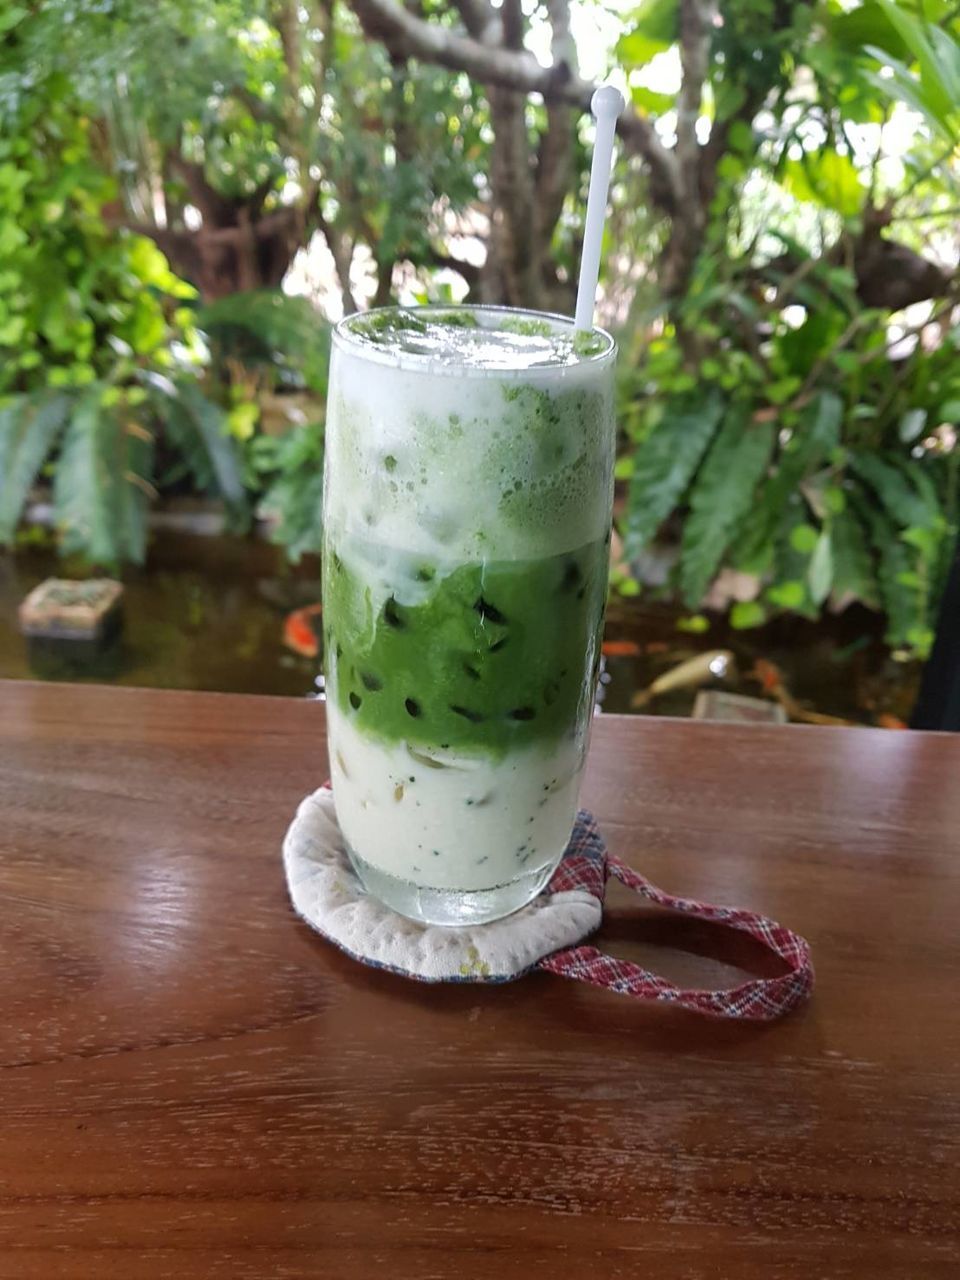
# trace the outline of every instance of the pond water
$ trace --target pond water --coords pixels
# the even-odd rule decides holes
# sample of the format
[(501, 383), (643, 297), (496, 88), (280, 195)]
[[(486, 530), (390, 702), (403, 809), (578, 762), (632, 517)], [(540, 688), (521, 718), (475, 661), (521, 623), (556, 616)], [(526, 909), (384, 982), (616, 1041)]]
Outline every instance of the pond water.
[(283, 621), (288, 611), (319, 596), (318, 566), (290, 571), (273, 547), (257, 541), (164, 532), (153, 540), (146, 567), (124, 571), (124, 625), (120, 641), (103, 652), (61, 644), (55, 647), (31, 645), (18, 633), (16, 613), (19, 603), (31, 588), (47, 577), (75, 575), (51, 550), (29, 548), (0, 559), (0, 677), (101, 681), (123, 685), (303, 696), (312, 690), (318, 663), (289, 652), (283, 644)]
[[(164, 531), (154, 538), (146, 567), (125, 572), (124, 628), (120, 641), (102, 651), (83, 646), (44, 646), (23, 639), (17, 627), (17, 606), (30, 589), (49, 576), (74, 576), (49, 547), (31, 547), (0, 559), (0, 677), (57, 680), (89, 680), (141, 686), (303, 696), (314, 694), (321, 659), (292, 652), (283, 639), (289, 613), (319, 600), (319, 567), (314, 561), (292, 570), (274, 548), (260, 541)], [(804, 710), (868, 725), (908, 720), (920, 677), (917, 667), (896, 662), (881, 641), (879, 619), (859, 609), (817, 625), (786, 618), (757, 631), (734, 632), (718, 620), (705, 634), (687, 635), (676, 631), (677, 611), (635, 600), (615, 600), (609, 609), (602, 704), (605, 711), (628, 711), (637, 693), (680, 663), (708, 650), (730, 650), (735, 658), (724, 679), (680, 687), (652, 699), (643, 708), (646, 713), (690, 716), (698, 686), (775, 699), (779, 689)]]

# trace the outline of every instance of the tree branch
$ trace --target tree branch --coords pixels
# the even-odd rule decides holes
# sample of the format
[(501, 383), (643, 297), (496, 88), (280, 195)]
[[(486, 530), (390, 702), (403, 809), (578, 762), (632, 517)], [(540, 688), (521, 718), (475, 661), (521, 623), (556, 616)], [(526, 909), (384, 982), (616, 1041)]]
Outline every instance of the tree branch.
[(332, 0), (317, 0), (313, 9), (313, 18), (322, 37), (320, 48), (314, 52), (315, 61), (313, 75), (314, 100), (313, 115), (315, 120), (319, 121), (326, 82), (327, 71), (333, 56), (333, 43), (335, 31), (334, 4)]
[(376, 307), (383, 307), (389, 303), (391, 295), (393, 271), (395, 266), (395, 260), (391, 260), (378, 263), (376, 272), (377, 280), (375, 293), (371, 306)]
[(503, 0), (501, 8), (503, 30), (502, 37), (502, 44), (508, 49), (515, 51), (523, 51), (524, 19), (521, 0)]
[(535, 193), (530, 143), (525, 117), (525, 98), (499, 86), (489, 90), (490, 112), (495, 138), (490, 161), (490, 178), (493, 195), (493, 217), (491, 229), (491, 267), (499, 268), (501, 275), (500, 291), (508, 305), (540, 306), (540, 248), (537, 235)]
[[(547, 103), (547, 127), (541, 139), (537, 160), (536, 199), (542, 237), (548, 246), (559, 219), (572, 176), (574, 133), (570, 107), (566, 104)], [(546, 0), (552, 30), (551, 49), (554, 66), (567, 65), (573, 78), (577, 76), (577, 55), (569, 24), (569, 0)]]
[(675, 151), (680, 197), (674, 210), (670, 234), (661, 258), (659, 277), (664, 297), (677, 297), (685, 290), (693, 265), (700, 250), (707, 219), (707, 204), (703, 198), (703, 164), (706, 149), (699, 144), (697, 133), (704, 83), (708, 68), (712, 14), (712, 0), (680, 0), (679, 17), (679, 44), (682, 78), (677, 104), (677, 139)]
[(179, 151), (171, 151), (168, 158), (170, 170), (185, 186), (189, 200), (200, 212), (205, 224), (214, 227), (235, 224), (236, 218), (236, 203), (220, 193), (208, 182), (203, 165), (187, 161)]
[(350, 278), (350, 270), (353, 254), (344, 237), (336, 227), (327, 222), (322, 213), (317, 200), (314, 216), (318, 228), (323, 235), (333, 259), (340, 285), (341, 299), (345, 315), (350, 315), (358, 310), (357, 304), (352, 292)]
[(202, 227), (195, 231), (179, 229), (159, 228), (155, 225), (125, 218), (111, 218), (109, 225), (122, 228), (155, 240), (161, 247), (165, 243), (186, 244), (190, 242), (216, 247), (235, 247), (238, 243), (266, 241), (293, 231), (300, 211), (293, 206), (287, 206), (254, 220), (245, 205), (239, 205), (237, 221), (230, 225)]
[(896, 223), (931, 220), (945, 217), (960, 218), (960, 205), (940, 210), (927, 210), (916, 213), (895, 216), (892, 221)]
[[(540, 93), (547, 102), (566, 102), (587, 111), (595, 86), (571, 75), (564, 66), (545, 68), (527, 51), (491, 47), (471, 37), (414, 16), (392, 0), (351, 0), (352, 6), (368, 36), (382, 41), (392, 50), (465, 73), (486, 84), (523, 93)], [(656, 180), (650, 191), (663, 212), (670, 213), (681, 199), (677, 162), (671, 151), (663, 144), (649, 120), (631, 109), (622, 116), (617, 128), (632, 152), (644, 158)]]
[[(484, 82), (526, 93), (535, 92), (549, 93), (554, 97), (570, 97), (571, 86), (562, 84), (554, 78), (552, 69), (542, 67), (530, 52), (488, 47), (477, 40), (452, 30), (416, 17), (391, 0), (352, 0), (352, 5), (368, 35), (381, 40), (390, 48), (467, 74)], [(578, 101), (582, 94), (572, 96)]]
[(429, 251), (430, 265), (437, 268), (452, 270), (460, 274), (471, 290), (478, 284), (481, 274), (481, 267), (476, 264), (460, 259), (453, 255), (432, 250)]
[(500, 18), (488, 0), (454, 0), (455, 6), (470, 36), (482, 43), (494, 46), (501, 42)]
[(279, 0), (274, 6), (273, 17), (280, 39), (285, 69), (286, 88), (294, 103), (299, 104), (301, 60), (297, 6), (289, 0)]
[(682, 72), (682, 81), (677, 103), (677, 136), (676, 151), (685, 206), (692, 213), (690, 202), (695, 202), (699, 208), (699, 174), (700, 148), (696, 130), (701, 108), (704, 82), (708, 67), (710, 35), (711, 5), (703, 0), (681, 0), (679, 19), (679, 47)]
[(298, 5), (292, 0), (274, 0), (272, 16), (280, 40), (284, 66), (284, 89), (281, 107), (281, 115), (283, 126), (281, 137), (287, 148), (297, 160), (303, 173), (306, 168), (303, 129), (304, 112), (300, 95), (302, 74), (302, 67)]

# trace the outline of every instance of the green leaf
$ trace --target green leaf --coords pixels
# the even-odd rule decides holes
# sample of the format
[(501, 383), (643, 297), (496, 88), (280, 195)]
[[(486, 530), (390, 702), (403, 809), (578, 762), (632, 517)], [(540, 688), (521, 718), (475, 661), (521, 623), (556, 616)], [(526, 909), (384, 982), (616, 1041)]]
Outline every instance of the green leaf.
[(675, 95), (655, 91), (642, 86), (635, 85), (630, 87), (630, 96), (634, 105), (650, 115), (659, 116), (673, 109), (676, 102)]
[[(832, 356), (833, 363), (840, 372), (849, 377), (856, 374), (861, 365), (861, 361), (856, 354), (851, 352), (837, 351)], [(861, 410), (865, 409), (870, 410), (866, 416), (875, 416), (875, 408), (871, 406), (859, 406), (854, 406), (854, 416), (861, 416)]]
[(197, 296), (197, 290), (192, 286), (175, 275), (170, 268), (165, 256), (153, 241), (143, 236), (136, 235), (130, 238), (127, 244), (127, 257), (130, 268), (142, 284), (179, 299), (190, 299)]
[(279, 291), (257, 290), (230, 295), (200, 308), (196, 314), (196, 324), (228, 354), (251, 366), (263, 365), (275, 374), (278, 368), (320, 394), (325, 394), (329, 367), (330, 327), (306, 298), (286, 295)]
[(945, 98), (949, 103), (954, 115), (960, 103), (960, 44), (951, 33), (935, 25), (931, 25), (928, 30), (939, 83), (943, 88)]
[(708, 618), (702, 614), (695, 614), (678, 618), (675, 624), (676, 629), (684, 633), (695, 634), (702, 634), (707, 632), (710, 628), (710, 623)]
[(743, 120), (734, 120), (731, 124), (728, 131), (728, 147), (734, 151), (744, 154), (752, 152), (754, 148), (754, 135), (752, 127)]
[(152, 439), (143, 430), (131, 430), (112, 409), (105, 409), (101, 403), (102, 385), (96, 384), (80, 396), (66, 430), (54, 481), (54, 507), (64, 553), (77, 553), (96, 564), (114, 566), (124, 561), (143, 562), (146, 546), (146, 510), (152, 454)]
[(798, 523), (791, 531), (789, 539), (791, 547), (797, 552), (803, 555), (811, 555), (816, 547), (818, 539), (817, 530), (808, 523)]
[(773, 547), (774, 582), (800, 582), (802, 589), (802, 600), (791, 606), (792, 611), (804, 617), (816, 618), (818, 611), (810, 596), (807, 581), (810, 559), (809, 553), (796, 552), (791, 543), (791, 533), (796, 526), (805, 522), (806, 504), (799, 495), (794, 495), (784, 508)]
[(942, 404), (938, 412), (938, 421), (951, 423), (955, 424), (960, 422), (960, 399), (950, 399)]
[(747, 101), (747, 88), (742, 84), (726, 78), (714, 83), (715, 112), (717, 121), (722, 121), (731, 119)]
[(811, 597), (815, 604), (819, 606), (826, 600), (830, 593), (833, 577), (833, 563), (832, 542), (830, 533), (824, 530), (819, 536), (812, 554), (807, 578)]
[(723, 399), (713, 392), (702, 400), (668, 404), (661, 418), (635, 452), (633, 474), (630, 481), (624, 534), (626, 555), (631, 559), (647, 543), (681, 498), (714, 436), (724, 410)]
[(25, 18), (29, 16), (29, 11), (21, 6), (17, 5), (13, 5), (0, 12), (0, 35), (1, 35), (11, 30)]
[(930, 627), (921, 625), (909, 628), (906, 634), (906, 641), (914, 651), (916, 657), (921, 661), (925, 661), (929, 658), (935, 638), (935, 633)]
[(675, 41), (679, 34), (679, 0), (643, 0), (632, 13), (633, 29), (655, 39), (661, 40), (669, 44)]
[(53, 446), (66, 419), (72, 400), (66, 393), (36, 397), (19, 397), (0, 411), (0, 544), (8, 544), (12, 539), (34, 480)]
[(827, 17), (827, 30), (832, 44), (848, 53), (858, 54), (868, 45), (876, 46), (880, 50), (901, 59), (906, 51), (906, 47), (881, 5), (874, 0), (867, 0), (850, 11), (831, 14)]
[(772, 405), (782, 405), (789, 401), (799, 388), (801, 384), (801, 378), (794, 376), (788, 376), (768, 384), (765, 388), (765, 397)]
[(900, 575), (910, 572), (913, 568), (906, 548), (886, 514), (866, 500), (857, 498), (857, 509), (869, 532), (870, 540), (878, 556), (877, 578), (880, 590), (881, 602), (887, 617), (886, 639), (889, 644), (897, 646), (909, 643), (908, 634), (913, 627), (925, 623), (921, 609), (920, 593), (902, 583)]
[[(960, 99), (960, 82), (955, 81), (941, 42), (935, 39), (941, 33), (938, 28), (908, 13), (899, 5), (889, 0), (878, 0), (884, 12), (919, 66), (921, 84), (924, 96), (937, 120), (944, 121), (950, 117)], [(890, 59), (887, 65), (893, 65), (894, 60)]]
[(901, 526), (917, 525), (922, 526), (929, 524), (938, 512), (930, 507), (903, 473), (894, 465), (884, 461), (872, 453), (859, 452), (850, 454), (849, 463), (851, 470), (867, 483), (879, 499), (887, 513)]
[(915, 459), (909, 456), (893, 454), (893, 462), (917, 492), (928, 513), (927, 527), (937, 528), (942, 522), (942, 517), (940, 497), (931, 475), (931, 459)]
[(691, 496), (691, 508), (683, 531), (680, 566), (680, 579), (683, 596), (689, 607), (699, 603), (719, 565), (733, 532), (753, 501), (756, 486), (768, 463), (774, 440), (773, 425), (753, 423), (738, 405), (729, 409), (694, 484)]
[(871, 46), (867, 48), (868, 53), (882, 63), (889, 74), (885, 75), (867, 73), (866, 78), (884, 99), (901, 102), (920, 115), (937, 134), (946, 141), (952, 136), (950, 127), (924, 93), (922, 85), (903, 63), (884, 55), (882, 51)]
[(763, 624), (766, 620), (766, 611), (760, 602), (755, 601), (737, 602), (731, 608), (729, 618), (731, 626), (738, 630), (754, 628)]
[[(819, 310), (810, 310), (803, 323), (796, 330), (788, 330), (779, 337), (777, 344), (786, 361), (791, 373), (800, 377), (805, 377), (818, 359), (830, 352), (848, 321), (839, 308), (826, 306)], [(839, 359), (844, 353), (837, 353), (833, 360), (840, 368)]]
[(244, 401), (233, 406), (226, 415), (228, 431), (235, 439), (242, 442), (250, 440), (254, 436), (256, 425), (260, 416), (260, 410), (257, 403), (250, 401)]
[(857, 171), (850, 156), (827, 147), (815, 152), (806, 152), (802, 160), (789, 159), (784, 163), (781, 184), (800, 201), (811, 201), (837, 212), (847, 219), (859, 213), (863, 203), (865, 191), (860, 182)]
[(161, 416), (168, 434), (194, 463), (195, 473), (204, 485), (212, 483), (215, 490), (224, 501), (231, 524), (241, 531), (249, 522), (249, 506), (243, 481), (240, 455), (235, 441), (229, 436), (226, 416), (218, 406), (204, 396), (195, 382), (185, 380), (173, 385), (165, 379), (159, 384), (155, 379), (151, 382), (153, 401)]
[(844, 492), (840, 487), (833, 485), (829, 485), (823, 490), (822, 497), (824, 506), (827, 512), (834, 516), (839, 515), (846, 509), (846, 498)]
[(879, 602), (875, 570), (863, 528), (854, 511), (849, 506), (841, 513), (837, 514), (831, 522), (833, 561), (833, 591), (839, 597), (849, 595), (870, 607), (876, 607)]
[(747, 571), (767, 567), (772, 547), (786, 504), (806, 477), (838, 444), (843, 404), (832, 392), (822, 392), (811, 402), (796, 425), (791, 439), (778, 460), (774, 474), (764, 486), (752, 511), (748, 516), (736, 546), (736, 558), (740, 567)]
[(918, 437), (924, 429), (927, 418), (927, 411), (920, 408), (912, 408), (904, 413), (900, 420), (898, 430), (899, 439), (904, 443), (910, 443)]
[(12, 316), (0, 325), (0, 346), (16, 346), (21, 340), (26, 327), (26, 318), (21, 315)]
[(297, 429), (279, 441), (275, 461), (280, 473), (270, 485), (261, 504), (260, 512), (274, 523), (269, 537), (274, 542), (284, 546), (290, 559), (297, 562), (304, 553), (320, 553), (322, 534), (323, 433), (321, 424), (313, 423)]
[(152, 295), (148, 291), (138, 295), (133, 304), (129, 321), (123, 328), (123, 332), (134, 353), (139, 356), (148, 356), (154, 353), (163, 343), (168, 336), (166, 324), (162, 309)]
[(900, 536), (903, 542), (919, 551), (924, 561), (929, 564), (935, 562), (942, 541), (946, 533), (946, 522), (940, 519), (934, 527), (910, 527), (903, 531)]
[(617, 55), (620, 62), (633, 67), (643, 66), (674, 43), (678, 36), (679, 7), (678, 0), (643, 0), (633, 14), (634, 27), (617, 42)]
[(803, 582), (795, 580), (789, 580), (784, 582), (772, 585), (768, 589), (765, 594), (769, 602), (779, 607), (789, 610), (796, 610), (802, 607), (807, 597), (807, 593)]

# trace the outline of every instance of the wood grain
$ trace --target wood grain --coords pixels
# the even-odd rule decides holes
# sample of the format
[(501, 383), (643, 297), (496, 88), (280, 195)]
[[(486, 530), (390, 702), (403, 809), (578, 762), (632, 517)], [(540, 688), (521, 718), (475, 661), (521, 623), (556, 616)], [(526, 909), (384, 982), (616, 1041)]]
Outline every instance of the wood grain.
[[(0, 683), (0, 1277), (4, 1280), (321, 1277), (327, 1280), (485, 1280), (652, 1277), (662, 1280), (938, 1280), (960, 1276), (960, 739), (942, 735), (601, 718), (585, 792), (614, 849), (667, 889), (754, 907), (788, 923), (812, 940), (819, 978), (812, 1005), (770, 1028), (718, 1024), (543, 976), (498, 988), (423, 987), (354, 965), (292, 918), (281, 879), (279, 843), (299, 797), (324, 778), (323, 707), (315, 703), (216, 695)], [(684, 981), (718, 982), (758, 958), (713, 929), (679, 922), (617, 893), (605, 931), (611, 949), (647, 959)]]

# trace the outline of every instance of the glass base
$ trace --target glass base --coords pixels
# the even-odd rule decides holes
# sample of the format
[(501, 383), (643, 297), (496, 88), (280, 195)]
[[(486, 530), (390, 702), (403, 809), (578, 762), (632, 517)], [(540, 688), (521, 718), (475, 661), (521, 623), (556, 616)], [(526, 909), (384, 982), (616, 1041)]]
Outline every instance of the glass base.
[(539, 894), (551, 878), (556, 865), (552, 863), (527, 873), (505, 884), (482, 890), (462, 890), (425, 887), (390, 875), (370, 865), (348, 848), (347, 852), (352, 865), (367, 891), (399, 914), (423, 923), (453, 927), (491, 922), (511, 914), (528, 904)]

